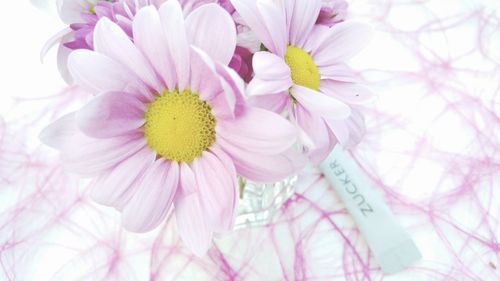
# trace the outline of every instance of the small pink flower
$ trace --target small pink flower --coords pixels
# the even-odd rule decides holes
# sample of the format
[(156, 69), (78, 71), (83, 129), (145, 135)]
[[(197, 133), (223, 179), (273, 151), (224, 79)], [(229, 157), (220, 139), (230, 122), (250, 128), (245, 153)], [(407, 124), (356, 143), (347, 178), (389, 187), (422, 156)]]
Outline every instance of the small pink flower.
[(235, 27), (229, 14), (218, 5), (210, 4), (201, 6), (184, 18), (178, 0), (169, 0), (158, 10), (151, 6), (140, 9), (132, 23), (133, 43), (119, 26), (104, 17), (97, 23), (94, 34), (94, 50), (76, 50), (69, 56), (69, 69), (76, 84), (98, 95), (85, 107), (58, 120), (43, 131), (40, 138), (46, 143), (60, 150), (65, 165), (69, 170), (93, 179), (92, 196), (99, 203), (114, 207), (122, 212), (123, 224), (126, 229), (139, 232), (149, 231), (160, 224), (173, 206), (180, 235), (188, 247), (197, 255), (203, 255), (211, 245), (213, 235), (229, 231), (232, 227), (238, 195), (238, 175), (258, 182), (274, 182), (297, 172), (304, 164), (302, 156), (290, 149), (296, 141), (296, 130), (287, 120), (275, 113), (246, 105), (243, 99), (243, 81), (227, 66), (234, 52), (236, 41)]
[(232, 2), (236, 10), (262, 44), (261, 50), (253, 55), (253, 67), (255, 74), (248, 87), (248, 93), (252, 99), (253, 104), (280, 113), (287, 110), (291, 120), (300, 128), (302, 141), (314, 162), (319, 162), (327, 156), (337, 141), (345, 145), (355, 144), (364, 128), (363, 119), (358, 113), (351, 115), (353, 106), (367, 101), (373, 95), (366, 88), (357, 84), (353, 71), (344, 63), (363, 48), (371, 34), (371, 29), (362, 24), (343, 22), (330, 27), (315, 24), (322, 6), (322, 0), (281, 0), (273, 1), (233, 0)]
[(69, 26), (52, 37), (45, 45), (41, 53), (42, 59), (53, 46), (58, 45), (57, 65), (63, 79), (71, 84), (71, 78), (67, 68), (67, 59), (72, 50), (79, 49), (93, 49), (93, 31), (98, 20), (105, 17), (118, 24), (127, 34), (131, 35), (131, 24), (133, 17), (138, 9), (145, 6), (155, 4), (157, 5), (164, 0), (66, 0), (57, 0), (57, 5), (60, 18)]

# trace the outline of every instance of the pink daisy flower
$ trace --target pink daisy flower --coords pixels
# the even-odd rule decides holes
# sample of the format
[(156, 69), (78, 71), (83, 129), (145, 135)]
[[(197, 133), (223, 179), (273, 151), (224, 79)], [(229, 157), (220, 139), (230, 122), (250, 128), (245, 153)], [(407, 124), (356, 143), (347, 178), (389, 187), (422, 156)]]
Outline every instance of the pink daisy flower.
[(50, 49), (56, 45), (58, 45), (57, 65), (63, 79), (68, 82), (71, 82), (71, 78), (67, 68), (67, 59), (72, 50), (79, 49), (93, 49), (93, 33), (95, 26), (99, 19), (106, 17), (116, 23), (131, 37), (131, 26), (132, 20), (137, 10), (148, 5), (158, 5), (165, 0), (65, 0), (57, 0), (57, 4), (59, 15), (63, 22), (70, 26), (62, 30), (55, 35), (46, 43), (41, 52), (42, 59)]
[(81, 109), (58, 120), (43, 131), (40, 138), (47, 144), (60, 150), (65, 167), (71, 171), (93, 179), (91, 195), (98, 203), (114, 207), (122, 212), (123, 225), (128, 230), (138, 232), (150, 231), (161, 223), (173, 205), (179, 233), (187, 246), (197, 255), (203, 255), (210, 246), (214, 234), (223, 233), (232, 228), (238, 194), (238, 175), (259, 182), (274, 182), (297, 172), (304, 165), (302, 156), (290, 149), (297, 140), (295, 127), (277, 113), (245, 105), (242, 94), (243, 83), (236, 73), (227, 67), (236, 46), (236, 30), (230, 15), (217, 4), (200, 5), (185, 20), (178, 0), (169, 0), (158, 10), (151, 6), (141, 9), (134, 18), (132, 26), (133, 40), (116, 24), (105, 18), (97, 23), (94, 34), (94, 50), (75, 50), (69, 57), (69, 69), (76, 84), (98, 95)]
[(347, 145), (355, 143), (363, 128), (363, 118), (356, 110), (352, 116), (353, 106), (367, 101), (372, 95), (370, 91), (355, 82), (354, 73), (344, 62), (361, 50), (368, 40), (371, 30), (365, 25), (347, 22), (338, 23), (331, 27), (316, 24), (322, 5), (322, 0), (281, 0), (273, 1), (233, 0), (232, 3), (243, 20), (251, 29), (262, 44), (261, 50), (253, 55), (254, 77), (248, 87), (248, 92), (254, 104), (280, 113), (286, 109), (290, 118), (300, 129), (302, 141), (314, 162), (319, 162), (326, 157), (337, 141)]

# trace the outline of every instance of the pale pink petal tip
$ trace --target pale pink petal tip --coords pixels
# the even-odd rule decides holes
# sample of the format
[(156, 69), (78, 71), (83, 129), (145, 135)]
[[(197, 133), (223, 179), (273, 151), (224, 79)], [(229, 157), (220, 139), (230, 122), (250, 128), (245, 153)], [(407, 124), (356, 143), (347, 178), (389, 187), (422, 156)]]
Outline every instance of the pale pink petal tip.
[(186, 247), (190, 249), (196, 256), (203, 257), (212, 245), (213, 232), (211, 226), (210, 226), (203, 208), (201, 202), (204, 199), (201, 199), (198, 193), (194, 193), (186, 196), (178, 196), (175, 202), (175, 215), (178, 229), (180, 236)]
[(174, 200), (178, 186), (179, 170), (179, 165), (175, 162), (168, 163), (163, 160), (157, 160), (155, 164), (146, 172), (137, 188), (136, 192), (123, 210), (123, 215), (122, 219), (124, 228), (130, 231), (137, 232), (146, 232), (151, 230), (158, 226), (166, 217)]
[(41, 142), (53, 148), (61, 150), (69, 136), (78, 131), (74, 123), (75, 113), (71, 113), (66, 115), (55, 121), (41, 131), (39, 138)]

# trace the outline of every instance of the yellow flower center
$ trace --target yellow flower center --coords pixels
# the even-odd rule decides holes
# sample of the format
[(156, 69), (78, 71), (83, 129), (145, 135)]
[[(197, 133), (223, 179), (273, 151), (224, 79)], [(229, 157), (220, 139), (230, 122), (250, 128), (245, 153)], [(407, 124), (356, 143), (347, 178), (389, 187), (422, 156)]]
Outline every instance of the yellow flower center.
[(318, 68), (312, 57), (308, 53), (302, 49), (291, 45), (287, 47), (285, 55), (285, 60), (286, 64), (290, 67), (292, 79), (295, 84), (310, 88), (310, 89), (319, 90), (320, 86), (320, 73)]
[(171, 161), (184, 162), (190, 162), (201, 155), (205, 151), (215, 142), (215, 130), (216, 120), (212, 113), (210, 105), (205, 101), (200, 100), (199, 95), (187, 89), (181, 92), (177, 90), (170, 92), (166, 90), (156, 97), (154, 101), (147, 106), (144, 129), (146, 139), (149, 146), (159, 155)]

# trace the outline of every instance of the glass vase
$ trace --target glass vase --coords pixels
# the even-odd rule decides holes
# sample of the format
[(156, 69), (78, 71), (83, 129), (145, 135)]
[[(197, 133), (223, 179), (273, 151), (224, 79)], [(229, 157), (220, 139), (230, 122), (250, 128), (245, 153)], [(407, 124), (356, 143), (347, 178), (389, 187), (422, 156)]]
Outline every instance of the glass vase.
[(271, 222), (273, 216), (294, 193), (297, 180), (297, 176), (293, 176), (279, 182), (265, 184), (253, 182), (239, 177), (240, 187), (240, 196), (237, 209), (237, 215), (234, 228), (235, 230), (249, 227), (266, 225)]

